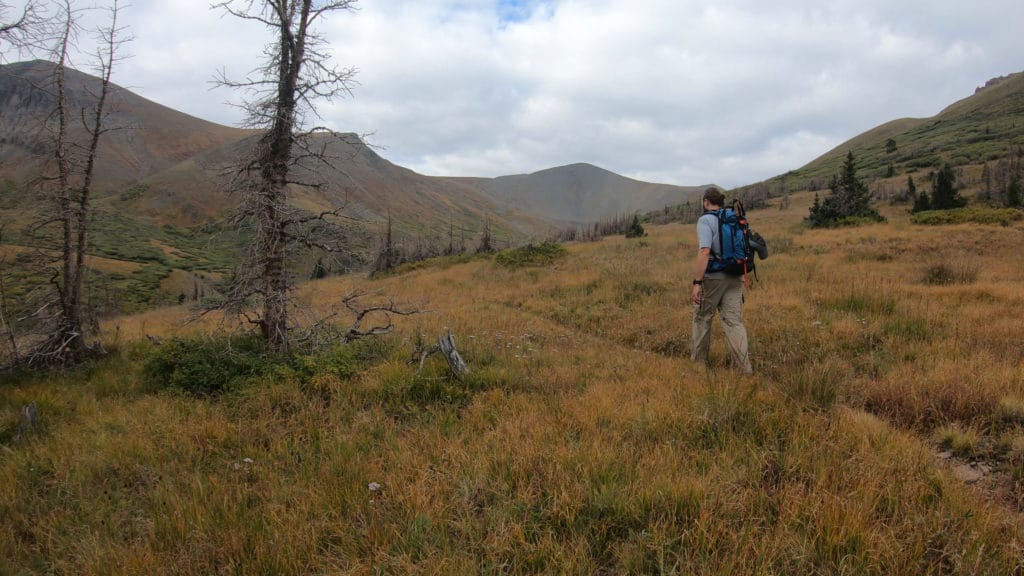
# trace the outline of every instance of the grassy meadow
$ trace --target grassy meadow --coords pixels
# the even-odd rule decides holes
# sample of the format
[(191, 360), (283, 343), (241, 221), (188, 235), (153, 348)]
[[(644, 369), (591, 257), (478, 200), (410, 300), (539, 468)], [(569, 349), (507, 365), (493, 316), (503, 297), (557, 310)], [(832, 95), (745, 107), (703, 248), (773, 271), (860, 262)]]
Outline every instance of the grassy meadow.
[[(441, 260), (383, 278), (335, 277), (304, 284), (298, 292), (316, 314), (340, 312), (340, 298), (353, 288), (377, 293), (421, 314), (398, 318), (392, 335), (257, 370), (217, 397), (195, 397), (156, 385), (143, 369), (158, 351), (143, 337), (210, 332), (211, 325), (183, 324), (184, 307), (117, 319), (104, 327), (112, 354), (88, 366), (54, 375), (20, 375), (0, 384), (0, 574), (886, 574), (1024, 574), (1024, 266), (1024, 223), (912, 225), (904, 207), (886, 208), (887, 224), (811, 231), (800, 226), (812, 198), (798, 194), (785, 212), (774, 207), (751, 213), (751, 222), (772, 246), (744, 307), (756, 376), (738, 379), (729, 372), (724, 337), (716, 319), (710, 369), (690, 364), (690, 271), (696, 248), (692, 225), (647, 226), (648, 237), (575, 244), (536, 267), (512, 259)], [(412, 351), (451, 330), (472, 373), (457, 381), (437, 354), (418, 373)], [(18, 412), (32, 401), (38, 406), (39, 426), (21, 433)]]

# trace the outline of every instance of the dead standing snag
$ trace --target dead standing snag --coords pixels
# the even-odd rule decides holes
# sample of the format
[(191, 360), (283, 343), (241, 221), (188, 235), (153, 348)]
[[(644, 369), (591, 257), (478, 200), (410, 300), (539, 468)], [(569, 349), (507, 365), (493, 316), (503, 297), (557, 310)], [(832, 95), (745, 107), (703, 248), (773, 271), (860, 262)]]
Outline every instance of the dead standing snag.
[(243, 82), (230, 80), (222, 73), (217, 84), (248, 92), (253, 98), (239, 105), (246, 111), (248, 126), (265, 130), (249, 161), (239, 168), (236, 186), (245, 195), (243, 212), (255, 222), (255, 236), (244, 268), (252, 272), (237, 275), (228, 306), (241, 308), (250, 297), (261, 299), (262, 311), (256, 320), (269, 352), (286, 352), (289, 348), (289, 296), (292, 285), (288, 270), (288, 246), (297, 239), (288, 229), (296, 223), (288, 202), (289, 185), (311, 185), (290, 180), (290, 174), (300, 160), (312, 159), (327, 162), (323, 148), (317, 149), (310, 144), (313, 134), (323, 132), (321, 128), (304, 134), (300, 130), (307, 112), (315, 114), (314, 99), (331, 99), (350, 92), (355, 70), (330, 67), (324, 39), (311, 30), (317, 21), (332, 12), (353, 9), (355, 0), (316, 2), (312, 0), (227, 0), (213, 5), (229, 15), (262, 24), (273, 33), (274, 39), (268, 44), (266, 64)]

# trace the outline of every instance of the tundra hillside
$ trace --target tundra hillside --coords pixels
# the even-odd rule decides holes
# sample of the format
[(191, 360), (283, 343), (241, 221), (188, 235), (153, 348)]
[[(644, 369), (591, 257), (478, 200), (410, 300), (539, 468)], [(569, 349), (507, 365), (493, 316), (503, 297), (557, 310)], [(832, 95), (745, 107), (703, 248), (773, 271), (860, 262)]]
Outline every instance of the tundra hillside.
[[(902, 208), (882, 207), (889, 222), (856, 228), (809, 230), (801, 225), (812, 197), (803, 192), (783, 211), (774, 206), (751, 213), (751, 222), (773, 245), (745, 305), (756, 376), (738, 380), (724, 367), (727, 355), (717, 322), (710, 371), (689, 363), (689, 272), (695, 247), (690, 225), (647, 226), (648, 237), (571, 245), (534, 267), (528, 258), (448, 259), (375, 280), (347, 275), (304, 284), (300, 295), (326, 313), (351, 289), (375, 291), (425, 312), (399, 320), (395, 333), (320, 354), (262, 367), (235, 378), (221, 395), (198, 397), (160, 387), (153, 359), (186, 341), (168, 337), (208, 329), (181, 325), (186, 309), (166, 309), (118, 320), (105, 328), (113, 353), (102, 361), (57, 376), (23, 376), (0, 384), (0, 555), (4, 573), (17, 574), (528, 574), (1013, 574), (1022, 571), (1024, 479), (1024, 272), (1017, 257), (1024, 248), (1024, 226), (1017, 211), (996, 224), (917, 225)], [(450, 330), (472, 372), (459, 381), (436, 355), (418, 372), (411, 352)], [(34, 401), (39, 422), (23, 427), (18, 412)], [(141, 337), (148, 332), (164, 339), (157, 347)]]

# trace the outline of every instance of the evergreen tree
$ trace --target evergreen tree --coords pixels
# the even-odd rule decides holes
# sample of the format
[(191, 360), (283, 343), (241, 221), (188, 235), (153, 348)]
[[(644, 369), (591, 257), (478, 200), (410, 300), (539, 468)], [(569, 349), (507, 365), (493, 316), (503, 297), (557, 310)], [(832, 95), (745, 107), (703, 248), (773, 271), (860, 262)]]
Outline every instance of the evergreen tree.
[(812, 205), (809, 215), (805, 222), (812, 227), (832, 226), (848, 222), (852, 219), (864, 219), (876, 221), (884, 221), (883, 217), (870, 206), (871, 194), (866, 184), (857, 176), (855, 158), (849, 151), (840, 176), (833, 176), (830, 187), (832, 192), (823, 202)]
[(933, 182), (933, 188), (931, 208), (937, 210), (943, 210), (959, 208), (967, 205), (967, 199), (960, 195), (956, 183), (956, 175), (951, 165), (946, 163), (935, 176)]
[(1024, 190), (1022, 190), (1022, 185), (1020, 177), (1016, 174), (1012, 174), (1007, 188), (1007, 206), (1010, 207), (1018, 208), (1024, 205)]
[(932, 208), (930, 199), (926, 191), (922, 190), (919, 195), (914, 196), (914, 203), (911, 212), (914, 213), (931, 210)]
[(625, 237), (628, 238), (636, 238), (645, 236), (645, 231), (639, 220), (638, 215), (634, 215), (632, 223), (627, 231), (626, 230)]
[(907, 182), (907, 196), (912, 200), (913, 204), (911, 209), (911, 213), (916, 213), (931, 210), (931, 201), (926, 191), (922, 190), (919, 195), (918, 193), (912, 176), (908, 175)]
[(310, 279), (321, 279), (327, 276), (327, 270), (324, 265), (322, 257), (319, 257), (315, 264)]

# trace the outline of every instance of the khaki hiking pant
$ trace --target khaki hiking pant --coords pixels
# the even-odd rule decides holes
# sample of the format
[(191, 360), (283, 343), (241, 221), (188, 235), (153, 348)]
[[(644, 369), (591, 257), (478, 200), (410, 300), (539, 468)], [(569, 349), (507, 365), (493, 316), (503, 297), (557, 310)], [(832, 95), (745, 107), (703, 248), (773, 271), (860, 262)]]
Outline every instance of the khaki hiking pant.
[(704, 278), (702, 290), (702, 299), (699, 305), (694, 305), (692, 328), (692, 350), (691, 359), (695, 362), (707, 363), (713, 315), (718, 311), (724, 330), (734, 369), (745, 374), (753, 373), (748, 354), (748, 338), (742, 319), (743, 294), (744, 286), (742, 277), (727, 277), (720, 279)]

